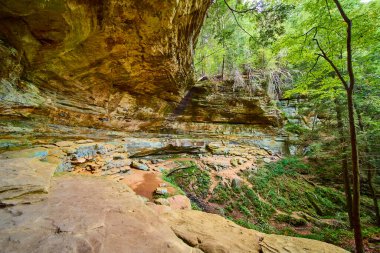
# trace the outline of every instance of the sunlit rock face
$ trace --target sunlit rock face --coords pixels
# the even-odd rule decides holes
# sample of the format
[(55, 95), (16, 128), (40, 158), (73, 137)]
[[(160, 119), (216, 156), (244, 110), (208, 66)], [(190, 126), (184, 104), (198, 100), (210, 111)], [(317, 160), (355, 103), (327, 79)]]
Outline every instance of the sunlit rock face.
[(243, 91), (234, 91), (233, 84), (229, 82), (219, 83), (215, 83), (207, 81), (203, 81), (195, 84), (189, 91), (181, 102), (174, 111), (177, 121), (199, 123), (230, 124), (235, 125), (244, 124), (268, 127), (269, 126), (279, 126), (281, 123), (281, 118), (278, 111), (272, 106), (270, 98), (265, 93), (253, 94)]
[(194, 46), (211, 0), (26, 0), (0, 0), (0, 149), (38, 142), (49, 142), (48, 139), (87, 138), (104, 139), (113, 136), (138, 131), (143, 132), (193, 134), (228, 134), (249, 136), (268, 135), (271, 141), (278, 135), (276, 127), (282, 124), (278, 111), (271, 109), (268, 95), (262, 94), (253, 96), (234, 92), (230, 86), (215, 88), (213, 81), (194, 84), (192, 66)]
[[(0, 0), (0, 47), (1, 57), (8, 63), (0, 67), (2, 83), (6, 81), (14, 86), (8, 88), (17, 93), (23, 87), (22, 97), (18, 99), (18, 107), (34, 108), (33, 115), (41, 115), (53, 123), (89, 126), (128, 127), (136, 126), (135, 120), (160, 119), (164, 113), (173, 109), (181, 99), (184, 93), (192, 84), (192, 62), (194, 46), (204, 18), (211, 1), (207, 0), (48, 0)], [(36, 98), (32, 105), (26, 93)]]

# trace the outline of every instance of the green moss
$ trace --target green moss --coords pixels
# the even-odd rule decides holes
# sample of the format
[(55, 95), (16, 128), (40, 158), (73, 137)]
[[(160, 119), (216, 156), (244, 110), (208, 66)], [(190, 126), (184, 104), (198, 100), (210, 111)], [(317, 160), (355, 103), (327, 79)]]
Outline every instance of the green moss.
[(347, 240), (351, 240), (353, 237), (353, 232), (345, 229), (339, 229), (323, 228), (325, 229), (314, 228), (312, 231), (313, 233), (309, 235), (299, 235), (299, 237), (301, 237), (323, 241), (334, 244), (340, 244), (344, 241)]
[(184, 191), (176, 184), (175, 180), (172, 179), (174, 178), (168, 177), (167, 178), (168, 171), (163, 171), (162, 174), (162, 179), (171, 185), (172, 187), (176, 189), (176, 192), (182, 195), (186, 195)]
[(247, 220), (239, 219), (235, 219), (231, 217), (228, 218), (240, 226), (250, 229), (252, 229), (257, 230), (266, 233), (275, 233), (277, 230), (272, 226), (268, 223), (264, 221), (259, 221), (255, 223), (251, 222)]
[(185, 192), (195, 194), (197, 197), (204, 198), (207, 196), (209, 188), (211, 184), (211, 179), (210, 174), (206, 171), (202, 170), (197, 167), (195, 163), (191, 162), (185, 164), (190, 167), (186, 167), (180, 170), (176, 171), (172, 173), (168, 177), (169, 172), (164, 173), (163, 178), (168, 182), (176, 186), (181, 189)]
[(225, 209), (226, 212), (231, 213), (232, 212), (234, 208), (233, 205), (230, 204), (226, 206)]
[(254, 192), (255, 191), (272, 206), (284, 212), (290, 213), (296, 211), (302, 211), (314, 217), (325, 216), (331, 216), (337, 212), (345, 209), (344, 193), (334, 189), (320, 186), (315, 186), (304, 180), (303, 175), (309, 173), (310, 167), (296, 157), (287, 157), (275, 163), (267, 164), (254, 175), (246, 178), (252, 183)]
[(307, 224), (306, 220), (305, 220), (301, 218), (297, 218), (290, 215), (284, 214), (279, 214), (275, 216), (276, 221), (281, 222), (287, 223), (293, 226), (299, 227), (297, 226), (303, 226)]
[(242, 190), (247, 198), (250, 202), (252, 207), (255, 211), (254, 211), (257, 217), (258, 216), (268, 218), (274, 214), (275, 210), (271, 205), (260, 200), (260, 199), (254, 190), (245, 185), (243, 185), (242, 188)]
[(227, 187), (224, 187), (220, 182), (214, 189), (212, 195), (212, 196), (209, 201), (215, 203), (221, 204), (226, 203), (230, 200), (233, 195), (234, 197), (234, 195), (231, 189)]

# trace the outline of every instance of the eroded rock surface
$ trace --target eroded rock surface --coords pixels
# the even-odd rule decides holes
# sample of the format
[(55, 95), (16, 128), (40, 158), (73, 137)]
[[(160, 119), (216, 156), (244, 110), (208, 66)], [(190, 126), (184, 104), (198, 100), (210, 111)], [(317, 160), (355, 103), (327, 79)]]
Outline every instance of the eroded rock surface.
[(113, 0), (51, 0), (21, 1), (3, 0), (0, 7), (0, 148), (21, 145), (33, 141), (36, 136), (47, 138), (57, 137), (66, 138), (100, 138), (117, 132), (105, 132), (101, 129), (124, 131), (117, 135), (123, 135), (125, 131), (146, 131), (172, 133), (242, 134), (271, 141), (279, 136), (278, 129), (272, 128), (281, 124), (281, 117), (266, 94), (250, 94), (235, 92), (231, 84), (218, 84), (203, 82), (194, 85), (192, 72), (193, 49), (207, 10), (212, 1), (206, 0), (161, 1)]
[[(3, 0), (0, 6), (0, 48), (1, 59), (0, 76), (2, 84), (7, 86), (0, 94), (8, 97), (13, 95), (10, 106), (19, 106), (16, 115), (31, 113), (48, 117), (50, 121), (61, 124), (95, 126), (120, 127), (120, 124), (134, 126), (134, 120), (143, 120), (147, 117), (159, 119), (164, 112), (173, 109), (180, 100), (185, 90), (193, 84), (193, 73), (192, 66), (194, 46), (204, 18), (211, 1), (207, 0), (166, 1), (104, 0), (91, 1), (87, 0), (53, 0), (21, 1)], [(12, 94), (5, 93), (11, 90)]]
[(277, 110), (270, 106), (270, 101), (269, 97), (264, 95), (256, 96), (247, 92), (235, 91), (232, 83), (214, 83), (205, 81), (198, 83), (190, 89), (186, 96), (181, 102), (174, 112), (178, 116), (178, 120), (186, 122), (197, 122), (233, 124), (249, 124), (271, 126), (278, 126), (281, 122), (281, 118)]
[[(77, 252), (202, 252), (210, 253), (223, 252), (271, 252), (286, 252), (307, 253), (311, 252), (332, 253), (347, 252), (338, 247), (318, 241), (274, 235), (269, 235), (241, 227), (219, 215), (190, 210), (190, 202), (188, 198), (178, 195), (156, 201), (159, 205), (149, 202), (147, 198), (136, 195), (121, 176), (125, 172), (119, 171), (119, 176), (101, 176), (90, 173), (84, 174), (69, 173), (52, 176), (52, 172), (78, 165), (79, 160), (83, 158), (86, 163), (99, 156), (109, 157), (118, 161), (125, 159), (130, 150), (139, 151), (133, 138), (128, 146), (124, 141), (116, 141), (105, 143), (97, 143), (87, 140), (68, 142), (30, 149), (0, 154), (0, 169), (2, 184), (0, 199), (0, 248), (2, 252)], [(156, 176), (160, 173), (154, 169), (168, 161), (160, 160), (155, 163), (148, 163), (154, 172), (134, 171), (142, 175), (151, 174)], [(138, 176), (134, 184), (144, 187), (145, 176)], [(75, 164), (67, 165), (72, 157), (77, 157)], [(156, 186), (167, 187), (166, 183), (156, 181)], [(156, 144), (141, 143), (140, 148)], [(152, 178), (147, 179), (152, 184)]]
[(38, 148), (26, 150), (19, 152), (7, 152), (0, 155), (0, 203), (12, 202), (12, 199), (16, 198), (25, 194), (34, 193), (47, 193), (50, 187), (50, 181), (53, 174), (56, 170), (60, 162), (60, 157), (63, 153), (56, 149)]
[(199, 248), (205, 252), (213, 253), (220, 252), (250, 252), (254, 253), (258, 252), (271, 253), (308, 253), (312, 252), (329, 253), (343, 253), (347, 251), (333, 245), (313, 240), (276, 235), (269, 235), (253, 230), (241, 227), (230, 221), (223, 218), (218, 215), (196, 211), (176, 210), (178, 211), (167, 212), (163, 214), (168, 221), (176, 235), (185, 241), (191, 246)]
[(1, 214), (0, 235), (0, 245), (3, 252), (57, 252), (168, 252), (201, 252), (198, 250), (190, 247), (177, 237), (167, 224), (166, 224), (146, 206), (142, 199), (138, 198), (126, 185), (115, 183), (109, 180), (92, 177), (62, 177), (54, 178), (49, 196), (46, 200), (27, 206), (16, 206), (0, 210)]

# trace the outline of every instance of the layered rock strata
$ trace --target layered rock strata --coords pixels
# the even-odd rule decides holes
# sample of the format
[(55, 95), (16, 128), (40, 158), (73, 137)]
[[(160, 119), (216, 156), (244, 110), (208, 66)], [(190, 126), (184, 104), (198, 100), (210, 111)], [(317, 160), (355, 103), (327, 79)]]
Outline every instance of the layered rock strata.
[[(0, 6), (0, 129), (3, 134), (39, 136), (42, 132), (48, 135), (66, 135), (71, 132), (89, 132), (93, 129), (108, 129), (122, 131), (148, 131), (209, 132), (251, 133), (256, 131), (256, 125), (263, 128), (281, 124), (279, 113), (271, 108), (269, 99), (265, 94), (254, 96), (233, 92), (230, 86), (220, 86), (216, 90), (213, 83), (203, 82), (194, 86), (193, 80), (192, 63), (194, 46), (204, 18), (211, 1), (207, 0), (166, 1), (102, 0), (93, 1), (85, 0), (55, 0), (21, 1), (2, 0)], [(70, 127), (82, 127), (88, 129), (75, 129), (71, 131)]]
[(173, 109), (181, 99), (184, 93), (192, 84), (192, 63), (194, 46), (208, 7), (212, 2), (208, 0), (165, 1), (105, 0), (90, 1), (86, 0), (54, 0), (22, 1), (2, 0), (0, 7), (0, 51), (3, 64), (0, 68), (2, 86), (8, 86), (1, 89), (2, 103), (10, 107), (18, 106), (17, 115), (25, 116), (35, 109), (34, 114), (41, 114), (56, 123), (92, 126), (124, 126), (134, 119), (159, 118), (165, 111)]

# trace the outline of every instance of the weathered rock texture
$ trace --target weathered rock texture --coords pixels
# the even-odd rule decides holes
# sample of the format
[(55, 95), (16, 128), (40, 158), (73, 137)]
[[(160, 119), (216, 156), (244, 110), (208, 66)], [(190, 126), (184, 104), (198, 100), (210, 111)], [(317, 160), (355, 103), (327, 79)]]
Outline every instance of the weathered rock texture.
[(219, 87), (216, 91), (213, 83), (205, 82), (194, 87), (192, 65), (194, 45), (211, 0), (156, 0), (150, 1), (142, 0), (38, 0), (34, 1), (22, 0), (0, 0), (0, 130), (4, 134), (39, 136), (43, 133), (47, 135), (53, 133), (58, 136), (88, 131), (81, 129), (66, 129), (62, 126), (129, 131), (142, 130), (160, 131), (164, 129), (169, 131), (192, 132), (204, 130), (203, 122), (209, 132), (225, 132), (224, 128), (235, 128), (227, 131), (242, 132), (232, 124), (270, 126), (279, 125), (278, 113), (270, 109), (268, 97), (264, 95), (253, 97), (232, 92), (231, 87)]
[[(200, 252), (210, 253), (223, 252), (284, 253), (288, 252), (301, 253), (317, 252), (324, 253), (346, 253), (347, 251), (333, 245), (313, 240), (276, 235), (270, 235), (241, 227), (219, 215), (189, 210), (189, 202), (185, 206), (187, 210), (175, 210), (184, 208), (179, 197), (168, 199), (169, 206), (157, 206), (151, 202), (147, 203), (125, 184), (113, 177), (99, 177), (87, 175), (58, 175), (52, 178), (52, 171), (65, 161), (65, 153), (71, 154), (74, 146), (78, 148), (76, 155), (88, 155), (89, 147), (85, 146), (88, 140), (75, 143), (67, 141), (44, 147), (3, 153), (0, 157), (0, 164), (4, 165), (0, 169), (5, 171), (0, 178), (0, 252), (29, 252), (33, 253), (48, 252), (106, 252), (168, 252), (183, 253)], [(109, 152), (117, 146), (106, 143), (98, 143), (99, 151)], [(12, 188), (21, 189), (16, 195)], [(25, 166), (26, 162), (34, 168)]]
[(27, 206), (18, 206), (0, 210), (1, 221), (0, 244), (3, 252), (63, 252), (174, 252), (202, 252), (194, 248), (191, 248), (180, 240), (169, 227), (144, 204), (143, 200), (138, 198), (129, 188), (121, 184), (116, 184), (111, 181), (97, 178), (78, 178), (63, 177), (53, 181), (51, 192), (46, 200)]
[(110, 125), (127, 121), (137, 117), (137, 108), (144, 117), (157, 117), (180, 101), (184, 91), (192, 85), (192, 58), (195, 43), (208, 7), (212, 2), (208, 0), (165, 1), (157, 0), (151, 1), (129, 0), (40, 0), (34, 1), (22, 0), (18, 1), (2, 0), (0, 7), (0, 39), (4, 42), (0, 46), (0, 51), (3, 64), (0, 68), (2, 82), (12, 83), (15, 92), (24, 89), (24, 93), (30, 93), (39, 98), (32, 100), (24, 96), (21, 102), (23, 106), (39, 108), (39, 114), (48, 115), (52, 121), (58, 123), (92, 125)]
[(310, 252), (321, 253), (348, 253), (345, 250), (327, 243), (308, 239), (261, 233), (257, 231), (241, 227), (232, 222), (217, 215), (191, 210), (178, 210), (165, 213), (164, 216), (168, 221), (176, 235), (192, 247), (198, 248), (207, 253), (225, 252), (248, 253), (285, 253), (289, 252), (294, 253), (306, 253)]
[(270, 126), (278, 126), (280, 122), (279, 112), (271, 106), (269, 97), (263, 94), (256, 96), (247, 92), (234, 90), (233, 84), (228, 82), (222, 83), (216, 83), (204, 81), (198, 83), (193, 87), (189, 91), (174, 112), (175, 115), (179, 121), (200, 123), (199, 122), (211, 123), (234, 124), (248, 124)]

